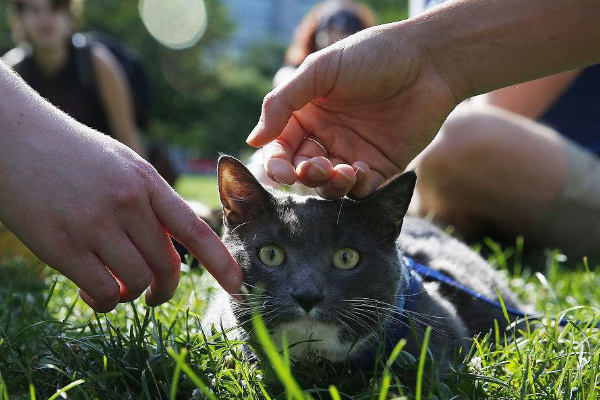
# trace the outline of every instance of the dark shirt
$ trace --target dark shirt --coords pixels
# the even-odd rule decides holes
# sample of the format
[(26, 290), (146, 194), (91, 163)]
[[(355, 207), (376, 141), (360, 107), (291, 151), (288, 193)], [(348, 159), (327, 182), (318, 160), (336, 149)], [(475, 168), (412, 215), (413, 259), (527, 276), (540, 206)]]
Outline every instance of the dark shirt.
[(70, 45), (67, 64), (54, 76), (50, 78), (44, 76), (34, 61), (31, 54), (27, 55), (23, 60), (13, 67), (30, 86), (34, 89), (43, 97), (78, 121), (101, 132), (111, 134), (107, 116), (94, 77), (91, 48), (89, 46), (77, 47)]
[(600, 63), (585, 69), (561, 97), (540, 117), (539, 121), (553, 128), (558, 132), (595, 153), (600, 155)]

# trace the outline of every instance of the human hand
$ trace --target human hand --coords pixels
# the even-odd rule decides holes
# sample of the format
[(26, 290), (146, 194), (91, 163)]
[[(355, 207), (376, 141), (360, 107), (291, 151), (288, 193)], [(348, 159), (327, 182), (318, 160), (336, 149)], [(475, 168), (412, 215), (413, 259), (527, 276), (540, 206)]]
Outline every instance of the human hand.
[[(180, 259), (169, 238), (169, 233), (190, 250), (229, 293), (236, 293), (242, 281), (241, 269), (212, 230), (205, 224), (158, 174), (153, 167), (127, 147), (76, 122), (41, 100), (34, 99), (32, 108), (22, 104), (15, 113), (7, 113), (6, 106), (0, 107), (0, 118), (5, 122), (0, 131), (0, 219), (42, 260), (65, 275), (80, 287), (82, 299), (98, 312), (108, 312), (119, 303), (134, 300), (149, 286), (146, 298), (147, 305), (158, 305), (171, 298), (179, 282)], [(14, 91), (14, 99), (22, 93)]]
[(247, 140), (254, 147), (264, 146), (265, 168), (268, 176), (280, 183), (289, 184), (299, 181), (308, 187), (315, 187), (320, 195), (326, 198), (337, 198), (348, 194), (358, 198), (367, 196), (390, 177), (404, 170), (408, 163), (429, 144), (448, 115), (459, 101), (444, 78), (429, 59), (410, 27), (400, 23), (374, 27), (354, 35), (308, 57), (291, 79), (277, 87), (265, 97), (259, 122)]

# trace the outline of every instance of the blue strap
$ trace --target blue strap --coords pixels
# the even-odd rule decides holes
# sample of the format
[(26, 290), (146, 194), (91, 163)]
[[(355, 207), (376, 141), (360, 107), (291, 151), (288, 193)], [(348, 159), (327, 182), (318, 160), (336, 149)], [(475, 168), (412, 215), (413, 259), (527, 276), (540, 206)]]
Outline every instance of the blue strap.
[[(415, 272), (425, 279), (429, 278), (429, 279), (443, 283), (456, 289), (468, 294), (481, 301), (497, 308), (502, 309), (503, 307), (500, 302), (488, 298), (463, 285), (455, 280), (439, 271), (419, 263), (412, 258), (406, 257), (406, 264), (409, 269)], [(504, 305), (504, 308), (508, 314), (521, 318), (526, 318), (530, 320), (539, 320), (543, 318), (543, 316), (537, 315), (529, 315), (522, 311), (521, 310)], [(560, 326), (565, 326), (569, 324), (569, 320), (566, 318), (561, 318), (559, 321)], [(579, 321), (570, 321), (578, 325), (586, 323)], [(595, 328), (600, 328), (600, 322), (595, 324)]]
[(410, 268), (407, 268), (408, 276), (405, 292), (398, 296), (398, 311), (400, 321), (391, 325), (386, 330), (386, 334), (388, 345), (391, 345), (392, 349), (401, 339), (406, 337), (410, 329), (410, 317), (407, 315), (416, 310), (419, 296), (423, 289), (422, 284), (423, 281), (420, 275)]
[[(429, 279), (444, 283), (448, 285), (472, 296), (481, 301), (493, 306), (501, 309), (502, 307), (501, 303), (490, 299), (480, 294), (461, 284), (450, 277), (437, 270), (431, 268), (422, 264), (418, 263), (413, 259), (407, 257), (407, 267), (411, 269), (426, 279), (429, 278)], [(505, 308), (508, 313), (522, 318), (528, 316), (522, 311), (505, 305)]]
[[(398, 312), (400, 321), (390, 323), (385, 328), (385, 340), (377, 347), (369, 350), (357, 357), (354, 361), (355, 366), (361, 369), (372, 367), (377, 354), (381, 349), (388, 358), (393, 349), (399, 341), (407, 336), (411, 328), (409, 313), (416, 309), (419, 296), (423, 289), (423, 278), (443, 283), (472, 296), (476, 299), (499, 309), (503, 308), (500, 302), (490, 299), (474, 291), (441, 272), (419, 263), (406, 256), (404, 260), (408, 274), (404, 277), (405, 285), (404, 293), (398, 296)], [(543, 316), (537, 315), (528, 315), (522, 311), (505, 305), (504, 308), (507, 313), (516, 317), (531, 320), (540, 320)], [(580, 325), (585, 324), (580, 321), (570, 321), (563, 317), (558, 323), (562, 326), (566, 326), (570, 322)], [(600, 321), (593, 327), (600, 328)]]
[(385, 354), (387, 359), (398, 342), (407, 336), (411, 328), (411, 322), (408, 314), (416, 309), (418, 302), (419, 295), (422, 291), (422, 280), (420, 276), (410, 268), (406, 268), (403, 277), (403, 286), (397, 300), (397, 319), (387, 324), (383, 333), (382, 341), (376, 346), (365, 351), (354, 358), (353, 363), (359, 370), (372, 367), (379, 351), (381, 351)]

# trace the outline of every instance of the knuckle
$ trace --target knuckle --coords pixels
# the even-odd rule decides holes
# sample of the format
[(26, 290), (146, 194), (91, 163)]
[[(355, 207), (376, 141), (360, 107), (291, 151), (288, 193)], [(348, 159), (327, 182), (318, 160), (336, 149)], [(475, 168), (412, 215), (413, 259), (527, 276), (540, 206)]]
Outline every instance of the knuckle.
[(239, 272), (240, 268), (238, 264), (234, 263), (228, 263), (224, 268), (222, 272), (223, 277), (228, 278), (235, 277), (239, 275)]
[(171, 277), (179, 273), (181, 264), (181, 260), (178, 254), (174, 250), (165, 261), (165, 262), (158, 265), (157, 266), (154, 271), (156, 275), (162, 277), (160, 278), (167, 277)]
[(267, 94), (264, 99), (262, 105), (263, 111), (267, 112), (273, 108), (273, 106), (276, 102), (276, 96), (275, 96), (272, 91), (271, 93)]
[[(81, 211), (79, 218), (73, 226), (74, 230), (71, 232), (71, 236), (76, 239), (76, 232), (85, 232), (91, 229), (96, 230), (106, 227), (107, 216), (105, 212), (95, 207), (91, 207), (86, 210)], [(76, 242), (79, 240), (74, 240)]]
[(109, 188), (108, 197), (112, 204), (122, 207), (129, 207), (139, 205), (147, 195), (153, 191), (158, 182), (159, 175), (154, 168), (144, 160), (129, 163), (126, 174), (122, 177), (117, 179), (113, 185)]
[(150, 271), (146, 270), (134, 283), (129, 286), (129, 291), (138, 294), (142, 292), (151, 284), (152, 280), (152, 275)]
[(178, 253), (174, 251), (173, 252), (171, 252), (169, 263), (168, 261), (167, 265), (169, 273), (178, 273), (180, 269), (181, 265), (181, 259)]
[(194, 214), (190, 221), (188, 229), (189, 234), (191, 239), (196, 241), (200, 240), (201, 241), (205, 239), (208, 235), (212, 235), (213, 233), (212, 229), (203, 221), (198, 217)]
[(237, 292), (244, 278), (242, 270), (237, 263), (228, 263), (222, 270), (219, 274), (218, 280), (222, 287), (231, 292)]
[(305, 59), (303, 63), (303, 68), (307, 68), (314, 65), (317, 61), (319, 59), (316, 53), (310, 53)]
[(117, 303), (119, 299), (120, 295), (120, 286), (115, 282), (106, 283), (100, 286), (93, 298), (94, 302), (98, 304), (98, 306), (103, 307), (109, 306)]
[(117, 206), (127, 208), (138, 205), (141, 199), (139, 192), (134, 187), (130, 187), (124, 186), (125, 187), (115, 188), (112, 192), (110, 198), (111, 198), (111, 202)]
[(150, 164), (144, 160), (139, 160), (141, 161), (133, 163), (130, 169), (134, 173), (140, 178), (147, 183), (154, 183), (158, 175), (158, 173), (154, 167)]

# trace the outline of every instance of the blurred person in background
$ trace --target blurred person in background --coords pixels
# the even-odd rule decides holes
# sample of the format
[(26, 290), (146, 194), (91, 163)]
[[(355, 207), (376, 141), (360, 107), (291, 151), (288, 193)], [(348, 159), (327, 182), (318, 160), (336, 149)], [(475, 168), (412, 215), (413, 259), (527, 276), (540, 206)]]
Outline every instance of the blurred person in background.
[[(419, 178), (411, 207), (413, 213), (432, 216), (443, 225), (452, 224), (464, 237), (477, 239), (486, 233), (512, 240), (518, 235), (523, 235), (527, 244), (543, 247), (557, 247), (572, 256), (600, 256), (600, 246), (596, 241), (600, 234), (600, 101), (600, 64), (558, 74), (494, 91), (466, 101), (447, 119), (436, 139), (408, 168), (416, 168)], [(413, 16), (445, 0), (410, 0), (410, 11)]]
[(108, 48), (98, 42), (86, 43), (82, 35), (75, 35), (77, 18), (82, 11), (83, 4), (82, 0), (11, 0), (13, 37), (19, 46), (9, 52), (2, 58), (18, 72), (27, 83), (45, 98), (78, 121), (101, 132), (106, 133), (120, 141), (141, 155), (146, 156), (136, 123), (132, 94), (127, 77), (119, 61)]
[(311, 54), (325, 48), (336, 42), (362, 30), (375, 25), (375, 18), (373, 12), (367, 7), (350, 0), (328, 0), (314, 6), (311, 10), (302, 20), (295, 30), (292, 42), (288, 48), (285, 57), (285, 65), (274, 75), (273, 85), (276, 86), (287, 79), (302, 63)]
[[(375, 25), (375, 18), (371, 9), (366, 6), (350, 0), (329, 0), (316, 4), (302, 20), (295, 30), (293, 39), (286, 52), (284, 66), (278, 70), (273, 79), (273, 87), (287, 80), (309, 55), (325, 48), (357, 32)], [(251, 157), (247, 166), (260, 182), (275, 187), (281, 187), (278, 183), (267, 177), (264, 171), (262, 150), (258, 150)], [(292, 190), (304, 194), (314, 194), (314, 190), (296, 183)]]

